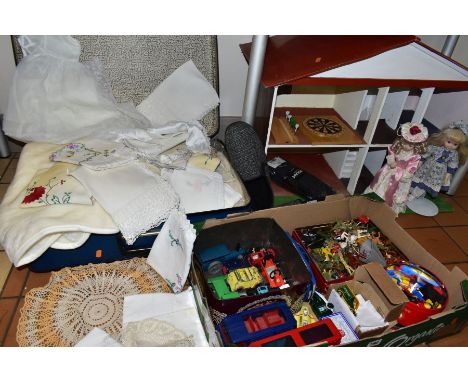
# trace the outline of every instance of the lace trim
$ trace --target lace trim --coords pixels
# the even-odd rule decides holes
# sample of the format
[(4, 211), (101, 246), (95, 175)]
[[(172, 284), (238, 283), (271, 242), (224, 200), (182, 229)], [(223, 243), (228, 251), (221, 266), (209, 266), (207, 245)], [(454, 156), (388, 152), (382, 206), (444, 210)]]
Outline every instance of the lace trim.
[(124, 297), (128, 295), (151, 293), (172, 293), (163, 278), (148, 265), (145, 258), (134, 258), (129, 260), (115, 262), (66, 268), (52, 273), (49, 283), (43, 287), (32, 289), (26, 294), (18, 325), (17, 338), (19, 346), (73, 346), (95, 327), (99, 327), (118, 341), (122, 330), (122, 317)]
[[(128, 244), (133, 244), (138, 237), (145, 232), (159, 225), (166, 220), (173, 209), (178, 209), (179, 205), (179, 199), (176, 194), (174, 189), (168, 183), (158, 176), (155, 182), (155, 186), (138, 195), (130, 202), (111, 215)], [(145, 170), (151, 172), (146, 167)], [(153, 177), (157, 175), (151, 173)]]
[(192, 334), (189, 336), (181, 330), (166, 321), (151, 318), (140, 321), (128, 323), (123, 329), (121, 339), (123, 346), (155, 346), (178, 347), (195, 347), (195, 342)]

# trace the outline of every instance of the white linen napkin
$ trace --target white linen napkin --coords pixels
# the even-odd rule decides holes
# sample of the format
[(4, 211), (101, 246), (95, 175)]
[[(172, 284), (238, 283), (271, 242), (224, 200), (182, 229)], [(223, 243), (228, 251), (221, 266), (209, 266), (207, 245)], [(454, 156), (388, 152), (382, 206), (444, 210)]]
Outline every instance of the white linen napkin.
[(175, 192), (169, 184), (158, 175), (149, 170), (145, 165), (137, 162), (133, 162), (127, 165), (101, 171), (93, 171), (82, 166), (70, 174), (80, 181), (112, 218), (128, 244), (132, 244), (138, 236), (166, 220), (172, 210), (178, 208), (179, 200)]
[(77, 343), (73, 347), (121, 347), (123, 346), (102, 329), (95, 327), (84, 337)]
[(101, 170), (121, 166), (133, 161), (136, 160), (136, 154), (130, 149), (126, 147), (121, 143), (85, 142), (71, 143), (64, 146), (50, 155), (50, 160), (57, 162), (65, 162), (84, 166), (94, 170)]
[(222, 176), (218, 173), (200, 169), (187, 167), (185, 170), (176, 170), (172, 171), (162, 170), (163, 177), (167, 178), (169, 182), (176, 191), (180, 198), (182, 208), (188, 213), (192, 213), (223, 209), (224, 207), (224, 185)]
[(154, 242), (147, 260), (148, 264), (152, 267), (164, 278), (175, 293), (181, 292), (187, 279), (190, 268), (193, 245), (196, 237), (196, 233), (193, 226), (184, 214), (177, 210), (173, 210), (170, 214), (168, 218)]
[(122, 319), (124, 330), (126, 325), (131, 322), (141, 321), (146, 319), (153, 318), (170, 323), (187, 335), (193, 338), (195, 346), (208, 346), (208, 344), (202, 324), (199, 317), (193, 292), (191, 286), (179, 294), (165, 293), (142, 294), (124, 297), (123, 314), (123, 319)]
[(179, 67), (159, 85), (154, 89), (152, 93), (137, 106), (137, 110), (150, 120), (153, 125), (163, 125), (168, 122), (175, 121), (186, 121), (199, 120), (219, 104), (219, 98), (214, 88), (206, 79), (191, 60)]

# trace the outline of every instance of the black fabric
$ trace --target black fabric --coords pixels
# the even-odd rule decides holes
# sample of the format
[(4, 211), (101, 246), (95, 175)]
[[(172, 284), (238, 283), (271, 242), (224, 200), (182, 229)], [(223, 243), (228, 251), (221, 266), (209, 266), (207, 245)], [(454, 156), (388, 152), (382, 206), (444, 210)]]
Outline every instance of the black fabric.
[(225, 145), (228, 156), (232, 166), (236, 170), (243, 181), (251, 199), (251, 208), (254, 210), (265, 209), (273, 206), (273, 192), (271, 187), (264, 149), (254, 128), (250, 125), (244, 122), (239, 121), (231, 124), (226, 128), (225, 137)]

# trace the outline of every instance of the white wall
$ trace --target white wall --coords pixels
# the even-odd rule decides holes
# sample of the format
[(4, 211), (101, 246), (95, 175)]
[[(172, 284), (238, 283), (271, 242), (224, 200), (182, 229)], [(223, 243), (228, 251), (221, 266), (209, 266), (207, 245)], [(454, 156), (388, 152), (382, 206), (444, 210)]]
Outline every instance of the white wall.
[[(451, 57), (455, 60), (461, 63), (466, 66), (468, 66), (468, 36), (464, 35), (461, 35), (458, 40), (452, 55)], [(439, 35), (435, 36), (429, 35), (424, 36), (419, 36), (423, 42), (435, 49), (441, 52), (443, 47), (447, 36), (443, 36)]]
[(242, 116), (242, 111), (248, 68), (247, 63), (240, 49), (239, 44), (250, 42), (252, 41), (252, 35), (219, 35), (218, 40), (219, 82), (220, 104), (220, 116)]

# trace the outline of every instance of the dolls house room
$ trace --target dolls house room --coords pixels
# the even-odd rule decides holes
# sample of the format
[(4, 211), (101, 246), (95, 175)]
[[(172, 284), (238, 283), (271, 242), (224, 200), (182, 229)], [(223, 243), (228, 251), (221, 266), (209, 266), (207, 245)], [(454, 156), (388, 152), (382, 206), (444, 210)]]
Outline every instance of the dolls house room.
[[(9, 101), (2, 105), (0, 239), (0, 346), (354, 346), (467, 346), (468, 240), (468, 80), (467, 61), (452, 59), (452, 51), (424, 43), (424, 36), (314, 36), (307, 36), (171, 36), (48, 36), (5, 36), (13, 65)], [(240, 70), (241, 94), (227, 94), (227, 79), (234, 70), (224, 64), (226, 54)], [(243, 110), (229, 114), (223, 106), (231, 97), (244, 102)], [(63, 79), (72, 73), (81, 79), (79, 92)], [(53, 49), (53, 60), (43, 58), (46, 49)], [(466, 35), (457, 44), (466, 44)]]

